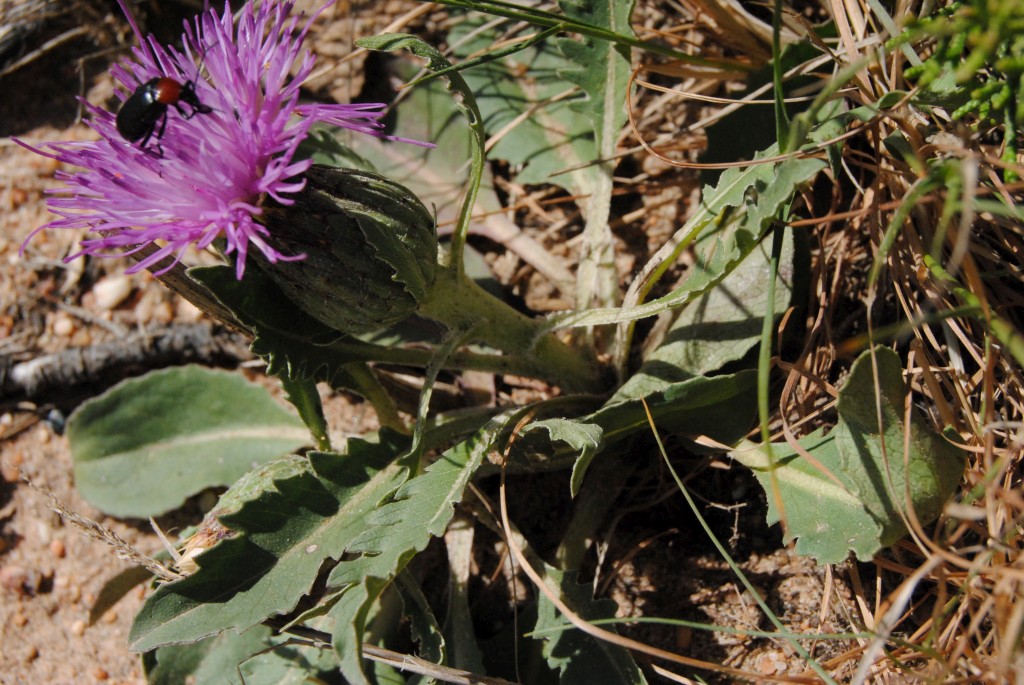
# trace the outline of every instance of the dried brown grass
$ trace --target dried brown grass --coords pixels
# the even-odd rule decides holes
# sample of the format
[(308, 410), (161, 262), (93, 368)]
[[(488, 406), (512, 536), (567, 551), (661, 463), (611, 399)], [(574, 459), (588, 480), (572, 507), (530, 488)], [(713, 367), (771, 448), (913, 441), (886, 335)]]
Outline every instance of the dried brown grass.
[[(812, 245), (811, 287), (803, 322), (787, 315), (781, 328), (804, 331), (800, 352), (775, 362), (786, 374), (776, 427), (793, 436), (830, 421), (829, 411), (851, 358), (873, 342), (892, 344), (902, 352), (916, 412), (923, 408), (937, 430), (952, 429), (966, 456), (962, 486), (940, 521), (925, 527), (910, 514), (911, 536), (876, 558), (876, 582), (866, 588), (853, 564), (834, 570), (846, 576), (858, 595), (850, 629), (865, 629), (876, 635), (826, 665), (833, 674), (851, 682), (1013, 682), (1024, 677), (1024, 617), (1021, 461), (1024, 431), (1021, 355), (1024, 230), (1019, 223), (976, 208), (978, 199), (1000, 199), (1012, 208), (1020, 200), (1024, 184), (1006, 182), (997, 142), (950, 119), (949, 111), (916, 108), (907, 96), (866, 123), (850, 129), (843, 148), (842, 170), (826, 188), (807, 189), (792, 228), (807, 231)], [(914, 90), (902, 75), (909, 62), (901, 50), (881, 50), (893, 18), (876, 14), (879, 5), (862, 0), (834, 0), (801, 13), (787, 7), (788, 35), (813, 33), (808, 17), (822, 10), (835, 22), (839, 39), (809, 38), (823, 49), (823, 58), (789, 72), (838, 75), (846, 66), (861, 65), (839, 93), (851, 108), (875, 102), (887, 92)], [(635, 135), (664, 161), (693, 168), (692, 146), (679, 144), (733, 109), (772, 96), (769, 89), (730, 104), (706, 96), (728, 96), (731, 86), (717, 75), (702, 76), (687, 66), (661, 63), (641, 67), (636, 84), (650, 89), (637, 97), (631, 119)], [(693, 0), (684, 4), (692, 16), (656, 33), (709, 56), (722, 55), (758, 67), (770, 59), (770, 29), (724, 0)], [(700, 122), (672, 130), (659, 116), (665, 97), (688, 98)], [(918, 193), (940, 161), (950, 182)], [(895, 17), (916, 15), (920, 1), (897, 2)], [(891, 135), (906, 141), (906, 151), (898, 156), (886, 143)], [(653, 74), (660, 80), (656, 91), (646, 78)], [(913, 46), (927, 57), (927, 42)]]

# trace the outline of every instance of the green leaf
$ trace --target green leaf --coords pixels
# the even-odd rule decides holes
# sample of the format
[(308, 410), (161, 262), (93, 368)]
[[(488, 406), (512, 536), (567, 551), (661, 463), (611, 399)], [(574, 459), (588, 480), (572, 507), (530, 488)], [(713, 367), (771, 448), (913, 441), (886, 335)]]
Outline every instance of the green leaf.
[(574, 495), (578, 492), (583, 473), (587, 466), (602, 448), (604, 443), (603, 436), (604, 431), (602, 427), (586, 420), (573, 420), (561, 418), (557, 418), (532, 422), (520, 432), (523, 436), (543, 428), (547, 433), (547, 443), (560, 442), (565, 443), (568, 450), (577, 455), (571, 485), (571, 490)]
[[(650, 430), (646, 412), (640, 398), (645, 401), (656, 423), (672, 434), (706, 435), (722, 443), (731, 444), (742, 437), (749, 429), (756, 412), (756, 374), (752, 369), (733, 374), (711, 377), (697, 377), (668, 385), (656, 391), (640, 392), (634, 396), (617, 394), (603, 407), (589, 416), (576, 420), (581, 424), (593, 424), (599, 428), (606, 444), (618, 441), (637, 432)], [(570, 482), (573, 496), (579, 491), (585, 474), (597, 452), (592, 450), (581, 453), (574, 466)]]
[[(593, 123), (588, 116), (572, 106), (564, 96), (568, 86), (560, 71), (571, 69), (573, 65), (550, 40), (497, 60), (468, 69), (462, 73), (476, 96), (488, 135), (500, 134), (488, 157), (505, 160), (519, 170), (514, 179), (519, 184), (554, 183), (574, 194), (584, 195), (591, 184), (588, 180), (589, 171), (580, 169), (567, 173), (557, 173), (571, 167), (586, 165), (598, 158)], [(486, 31), (480, 28), (488, 17), (468, 16), (456, 25), (450, 37), (458, 56), (465, 58), (488, 51), (503, 35), (507, 25), (497, 25)]]
[[(630, 50), (627, 46), (584, 35), (580, 40), (565, 38), (557, 40), (558, 48), (572, 64), (558, 72), (563, 79), (578, 86), (584, 98), (572, 102), (572, 109), (585, 114), (593, 124), (597, 151), (602, 159), (609, 159), (621, 129), (626, 120), (625, 97), (631, 70)], [(633, 37), (630, 19), (635, 4), (630, 0), (560, 0), (559, 5), (567, 17), (587, 21), (622, 36)]]
[[(585, 36), (579, 40), (562, 39), (556, 44), (575, 66), (559, 71), (559, 75), (580, 88), (584, 98), (571, 103), (572, 108), (588, 116), (594, 128), (596, 156), (592, 163), (575, 173), (583, 179), (579, 192), (587, 196), (586, 205), (582, 207), (586, 222), (583, 231), (580, 258), (577, 273), (576, 307), (583, 308), (594, 303), (605, 306), (620, 304), (618, 277), (615, 267), (615, 241), (609, 223), (617, 142), (626, 118), (625, 98), (631, 70), (630, 49), (622, 45)], [(616, 0), (561, 0), (560, 5), (568, 18), (591, 21), (615, 34), (631, 36), (630, 18), (633, 7), (632, 1)]]
[(83, 404), (69, 419), (68, 436), (73, 458), (76, 485), (84, 498), (104, 512), (117, 516), (145, 517), (158, 515), (182, 505), (186, 498), (210, 486), (229, 485), (254, 466), (311, 443), (310, 436), (300, 420), (280, 407), (261, 387), (246, 381), (238, 375), (190, 365), (153, 372), (143, 377), (122, 382), (104, 394)]
[[(785, 444), (772, 445), (775, 465), (773, 474), (764, 450), (749, 443), (731, 455), (752, 470), (768, 494), (770, 524), (781, 519), (772, 490), (776, 486), (785, 508), (788, 541), (797, 537), (797, 553), (814, 556), (820, 563), (838, 563), (852, 550), (860, 560), (868, 560), (882, 547), (892, 545), (908, 532), (903, 517), (909, 503), (923, 526), (934, 520), (959, 483), (965, 463), (963, 452), (948, 442), (916, 414), (910, 417), (909, 452), (905, 453), (904, 417), (906, 394), (899, 357), (892, 350), (880, 347), (860, 355), (840, 393), (838, 426), (826, 437), (819, 431), (798, 441), (827, 471), (826, 473)], [(872, 353), (877, 364), (877, 386), (872, 361)]]
[[(412, 88), (395, 104), (394, 111), (395, 126), (391, 135), (435, 143), (435, 149), (376, 139), (370, 136), (360, 136), (349, 143), (364, 161), (358, 167), (384, 175), (407, 187), (436, 212), (439, 227), (455, 221), (459, 207), (458, 202), (468, 181), (469, 173), (467, 162), (472, 156), (472, 147), (465, 123), (451, 94), (440, 81), (432, 81)], [(480, 213), (500, 210), (500, 204), (494, 192), (490, 172), (485, 171), (477, 208)], [(399, 63), (398, 77), (404, 80), (413, 78), (418, 70), (410, 63)]]
[[(187, 272), (190, 278), (204, 285), (206, 291), (215, 294), (221, 306), (230, 310), (237, 321), (248, 328), (254, 337), (251, 347), (253, 352), (268, 361), (267, 373), (281, 378), (287, 388), (290, 381), (301, 384), (307, 381), (325, 381), (333, 387), (353, 388), (365, 396), (371, 394), (359, 379), (367, 377), (367, 372), (353, 366), (371, 359), (380, 359), (384, 349), (331, 329), (298, 309), (266, 275), (255, 269), (247, 273), (243, 283), (235, 277), (233, 266), (194, 267)], [(327, 437), (324, 425), (320, 423), (315, 404), (310, 404), (304, 413), (312, 425), (321, 449)]]
[[(539, 635), (545, 641), (543, 652), (549, 666), (560, 671), (560, 682), (565, 685), (587, 685), (597, 683), (604, 685), (639, 685), (647, 682), (627, 649), (589, 636), (562, 619), (557, 609), (541, 592), (538, 596), (538, 614), (535, 628), (537, 632), (556, 630), (553, 634)], [(592, 586), (577, 584), (575, 572), (562, 572), (545, 564), (545, 584), (584, 620), (615, 618), (617, 606), (611, 599), (594, 600)]]
[(411, 577), (409, 571), (398, 574), (395, 586), (401, 597), (405, 616), (409, 616), (409, 622), (411, 637), (418, 645), (417, 653), (419, 657), (431, 662), (440, 664), (445, 662), (446, 649), (443, 633), (423, 592)]
[[(470, 164), (466, 177), (465, 190), (451, 237), (451, 260), (461, 270), (462, 255), (471, 215), (478, 196), (485, 169), (484, 159), (485, 133), (473, 92), (462, 77), (436, 48), (417, 37), (407, 34), (385, 34), (357, 40), (357, 45), (369, 49), (385, 51), (407, 50), (426, 61), (427, 70), (443, 74), (448, 82), (448, 88), (453, 95), (452, 101), (468, 123)], [(422, 169), (417, 169), (417, 173), (422, 173)], [(460, 121), (457, 128), (462, 129)]]
[[(755, 163), (742, 170), (735, 168), (727, 170), (716, 187), (706, 187), (699, 208), (674, 237), (676, 247), (665, 263), (670, 263), (700, 236), (716, 233), (707, 243), (708, 247), (697, 254), (697, 263), (702, 264), (679, 287), (657, 300), (631, 307), (596, 309), (549, 316), (548, 327), (552, 329), (621, 323), (656, 315), (691, 302), (715, 287), (755, 249), (780, 210), (789, 203), (800, 186), (815, 176), (825, 165), (824, 161), (812, 158), (793, 158), (774, 164)], [(775, 147), (771, 147), (761, 157), (777, 154)]]
[(442, 535), (454, 513), (454, 505), (462, 499), (465, 488), (478, 466), (525, 410), (500, 414), (469, 439), (446, 451), (420, 475), (407, 481), (383, 504), (360, 521), (363, 533), (346, 545), (347, 556), (332, 571), (328, 579), (328, 589), (343, 589), (344, 593), (329, 613), (335, 619), (334, 644), (342, 663), (342, 671), (347, 680), (354, 683), (367, 683), (362, 671), (361, 643), (369, 610), (380, 593), (414, 555), (425, 548), (431, 538)]
[(911, 505), (923, 525), (931, 522), (940, 514), (943, 506), (960, 481), (965, 465), (964, 453), (931, 428), (921, 416), (912, 412), (908, 437), (904, 426), (907, 392), (903, 377), (903, 368), (898, 355), (889, 348), (879, 347), (874, 350), (874, 360), (877, 364), (877, 385), (870, 351), (864, 352), (855, 363), (839, 395), (838, 410), (841, 421), (836, 430), (842, 471), (852, 485), (851, 491), (863, 502), (870, 513), (882, 526), (882, 545), (892, 545), (907, 532), (901, 514)]
[[(764, 314), (768, 307), (768, 289), (770, 273), (770, 246), (762, 242), (717, 286), (697, 300), (684, 307), (669, 329), (664, 340), (644, 361), (641, 367), (616, 393), (617, 398), (643, 396), (665, 388), (671, 384), (717, 371), (726, 364), (740, 360), (759, 343)], [(776, 285), (773, 311), (782, 313), (789, 304), (792, 294), (794, 271), (794, 250), (792, 234), (786, 231), (780, 265), (780, 279)], [(697, 252), (704, 252), (699, 243)], [(699, 264), (692, 268), (702, 269)]]
[[(796, 550), (797, 554), (814, 556), (820, 563), (837, 563), (845, 560), (852, 549), (859, 559), (870, 559), (880, 546), (881, 527), (846, 486), (833, 482), (814, 465), (801, 457), (785, 443), (772, 445), (776, 482), (784, 504), (787, 523), (786, 543), (797, 537)], [(773, 494), (769, 462), (759, 445), (745, 441), (730, 455), (752, 470), (767, 494), (768, 507), (767, 520), (770, 525), (781, 519)], [(831, 473), (839, 476), (840, 458), (834, 435), (823, 436), (823, 431), (817, 431), (799, 440), (799, 444), (808, 451)]]
[(325, 675), (335, 668), (329, 652), (307, 646), (286, 644), (287, 638), (273, 635), (271, 629), (263, 626), (256, 626), (242, 633), (227, 632), (193, 645), (163, 647), (146, 656), (147, 668), (147, 680), (150, 685), (180, 685), (185, 682), (194, 685), (299, 685), (312, 682), (311, 678)]
[(406, 449), (408, 440), (383, 431), (379, 445), (350, 438), (345, 454), (313, 452), (309, 456), (309, 466), (301, 471), (289, 470), (240, 496), (229, 491), (234, 511), (220, 516), (219, 521), (237, 535), (223, 540), (197, 557), (198, 571), (182, 580), (160, 586), (137, 614), (129, 636), (130, 648), (141, 651), (168, 644), (192, 642), (229, 629), (243, 630), (272, 616), (290, 612), (312, 584), (325, 560), (339, 558), (368, 527), (368, 520), (380, 502), (406, 479), (406, 470), (390, 461)]

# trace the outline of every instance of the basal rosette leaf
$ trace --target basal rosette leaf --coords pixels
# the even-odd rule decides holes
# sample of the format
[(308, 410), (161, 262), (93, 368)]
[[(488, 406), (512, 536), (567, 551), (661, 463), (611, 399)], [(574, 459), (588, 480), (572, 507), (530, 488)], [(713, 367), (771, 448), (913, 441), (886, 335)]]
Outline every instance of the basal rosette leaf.
[[(823, 160), (812, 158), (795, 158), (776, 163), (754, 163), (742, 169), (735, 168), (724, 171), (716, 187), (706, 186), (696, 212), (676, 234), (674, 238), (680, 252), (702, 236), (709, 236), (705, 247), (696, 256), (701, 266), (670, 293), (653, 301), (630, 307), (595, 309), (552, 315), (549, 319), (549, 328), (556, 329), (629, 322), (655, 315), (685, 305), (706, 294), (742, 263), (759, 244), (779, 212), (791, 202), (796, 191), (827, 165)], [(757, 157), (762, 158), (778, 154), (774, 146)]]
[(161, 514), (183, 504), (186, 498), (208, 487), (231, 484), (255, 465), (280, 456), (312, 442), (308, 432), (299, 419), (280, 406), (260, 387), (236, 375), (195, 366), (187, 366), (152, 372), (142, 377), (128, 380), (80, 406), (68, 421), (68, 437), (75, 465), (76, 486), (87, 500), (107, 513), (118, 516), (148, 517)]
[(784, 443), (772, 445), (774, 472), (763, 449), (748, 442), (731, 455), (752, 470), (767, 492), (769, 505), (768, 523), (779, 521), (781, 514), (776, 507), (775, 492), (782, 498), (787, 524), (787, 541), (797, 538), (796, 552), (814, 557), (821, 563), (837, 563), (844, 560), (852, 550), (860, 560), (868, 560), (883, 547), (893, 544), (906, 534), (910, 509), (922, 526), (934, 520), (959, 483), (965, 464), (964, 453), (932, 429), (919, 415), (911, 414), (908, 436), (905, 431), (906, 391), (899, 357), (890, 349), (879, 347), (860, 355), (840, 393), (837, 427), (826, 437), (820, 431), (799, 440), (800, 447), (815, 458), (817, 465)]
[[(764, 316), (770, 304), (778, 316), (790, 303), (794, 287), (795, 251), (791, 232), (786, 231), (779, 266), (780, 277), (776, 283), (774, 304), (767, 301), (768, 283), (771, 273), (769, 241), (763, 241), (720, 283), (700, 298), (684, 307), (670, 327), (662, 343), (648, 354), (637, 373), (631, 376), (616, 393), (612, 400), (646, 395), (663, 389), (673, 383), (716, 372), (726, 364), (744, 358), (760, 341)], [(707, 253), (707, 242), (717, 238), (713, 234), (698, 242), (696, 253)], [(691, 269), (703, 270), (703, 264), (697, 263)]]
[(426, 547), (431, 538), (443, 535), (453, 515), (455, 504), (462, 500), (466, 486), (483, 460), (525, 410), (518, 410), (497, 416), (470, 438), (446, 451), (420, 475), (407, 481), (383, 503), (361, 521), (364, 532), (345, 546), (349, 556), (338, 563), (328, 578), (328, 588), (344, 592), (329, 613), (335, 619), (334, 646), (342, 662), (342, 672), (350, 683), (367, 683), (362, 667), (361, 645), (369, 608), (383, 590), (414, 555)]
[(274, 635), (271, 629), (263, 626), (257, 626), (239, 634), (232, 632), (223, 633), (193, 645), (179, 645), (163, 647), (143, 657), (149, 685), (266, 685), (305, 685), (314, 681), (310, 678), (326, 677), (338, 667), (328, 651), (313, 648), (285, 649), (289, 638)]
[(903, 368), (898, 355), (890, 348), (878, 347), (862, 354), (851, 368), (850, 376), (840, 392), (838, 406), (840, 422), (835, 431), (840, 458), (840, 467), (851, 488), (882, 528), (881, 545), (892, 545), (907, 532), (904, 516), (909, 506), (923, 525), (929, 523), (937, 517), (960, 481), (965, 465), (964, 452), (934, 430), (912, 409), (908, 427), (905, 422), (907, 389), (903, 379)]
[[(491, 135), (502, 134), (488, 154), (492, 158), (505, 160), (519, 170), (514, 179), (521, 184), (554, 183), (575, 194), (585, 194), (592, 185), (589, 169), (582, 168), (599, 157), (593, 119), (573, 106), (564, 96), (568, 85), (560, 72), (578, 67), (562, 53), (552, 41), (545, 41), (502, 58), (478, 65), (463, 72), (467, 83), (473, 88), (487, 132)], [(485, 18), (468, 15), (454, 27), (450, 37), (458, 55), (464, 59), (489, 51), (503, 36), (506, 26), (496, 26), (484, 31)], [(568, 173), (556, 173), (573, 167), (582, 167)]]
[[(544, 640), (543, 654), (549, 666), (560, 671), (560, 683), (576, 685), (599, 683), (603, 685), (645, 685), (647, 681), (628, 650), (612, 643), (589, 636), (567, 622), (544, 593), (538, 593), (538, 613), (535, 629), (538, 638)], [(560, 596), (577, 615), (585, 620), (592, 620), (616, 617), (617, 603), (609, 599), (596, 600), (593, 596), (593, 587), (589, 584), (578, 584), (576, 572), (566, 572), (544, 565), (545, 584), (556, 596)]]
[(228, 630), (244, 630), (273, 616), (291, 611), (309, 589), (326, 559), (339, 559), (368, 526), (367, 516), (406, 479), (406, 469), (391, 461), (405, 450), (406, 440), (384, 432), (380, 444), (351, 439), (344, 454), (314, 452), (309, 455), (309, 469), (290, 472), (253, 496), (247, 496), (237, 510), (218, 519), (233, 534), (197, 557), (198, 571), (182, 580), (161, 585), (140, 610), (130, 631), (129, 642), (133, 650), (143, 651), (164, 645), (192, 642)]

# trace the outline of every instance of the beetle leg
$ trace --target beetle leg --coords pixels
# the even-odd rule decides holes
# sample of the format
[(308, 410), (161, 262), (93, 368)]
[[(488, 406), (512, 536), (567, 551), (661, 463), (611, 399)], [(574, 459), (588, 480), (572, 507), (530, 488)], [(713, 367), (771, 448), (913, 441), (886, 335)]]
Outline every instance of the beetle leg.
[(147, 149), (146, 146), (147, 142), (152, 138), (155, 132), (158, 141), (163, 137), (167, 121), (166, 111), (161, 118), (159, 131), (156, 133), (156, 126), (150, 129), (140, 143), (140, 148), (159, 158), (163, 158), (163, 149), (159, 142), (155, 144), (156, 153)]

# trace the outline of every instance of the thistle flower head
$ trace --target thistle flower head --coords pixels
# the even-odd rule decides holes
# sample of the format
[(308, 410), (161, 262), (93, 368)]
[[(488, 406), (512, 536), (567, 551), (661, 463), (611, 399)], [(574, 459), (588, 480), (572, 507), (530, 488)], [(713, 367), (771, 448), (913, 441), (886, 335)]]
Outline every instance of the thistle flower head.
[(193, 89), (201, 109), (173, 100), (142, 109), (156, 117), (149, 141), (129, 141), (118, 131), (115, 114), (86, 103), (98, 141), (47, 143), (30, 149), (81, 169), (59, 174), (67, 186), (53, 191), (47, 206), (59, 218), (36, 230), (87, 228), (99, 237), (88, 237), (67, 261), (83, 255), (120, 256), (153, 247), (128, 272), (154, 267), (172, 258), (159, 272), (172, 268), (191, 244), (201, 249), (221, 238), (225, 254), (236, 253), (237, 277), (242, 278), (249, 247), (256, 248), (270, 261), (303, 259), (303, 254), (283, 254), (267, 244), (268, 229), (260, 223), (261, 203), (269, 198), (286, 207), (304, 186), (303, 174), (312, 162), (293, 159), (297, 148), (314, 123), (321, 122), (381, 137), (383, 104), (299, 104), (299, 89), (314, 67), (314, 57), (301, 46), (314, 18), (291, 17), (292, 0), (266, 0), (256, 7), (248, 3), (235, 21), (227, 3), (221, 14), (210, 8), (185, 27), (182, 49), (159, 45), (152, 37), (143, 38), (133, 23), (141, 44), (111, 71), (126, 101), (153, 79), (162, 78)]

